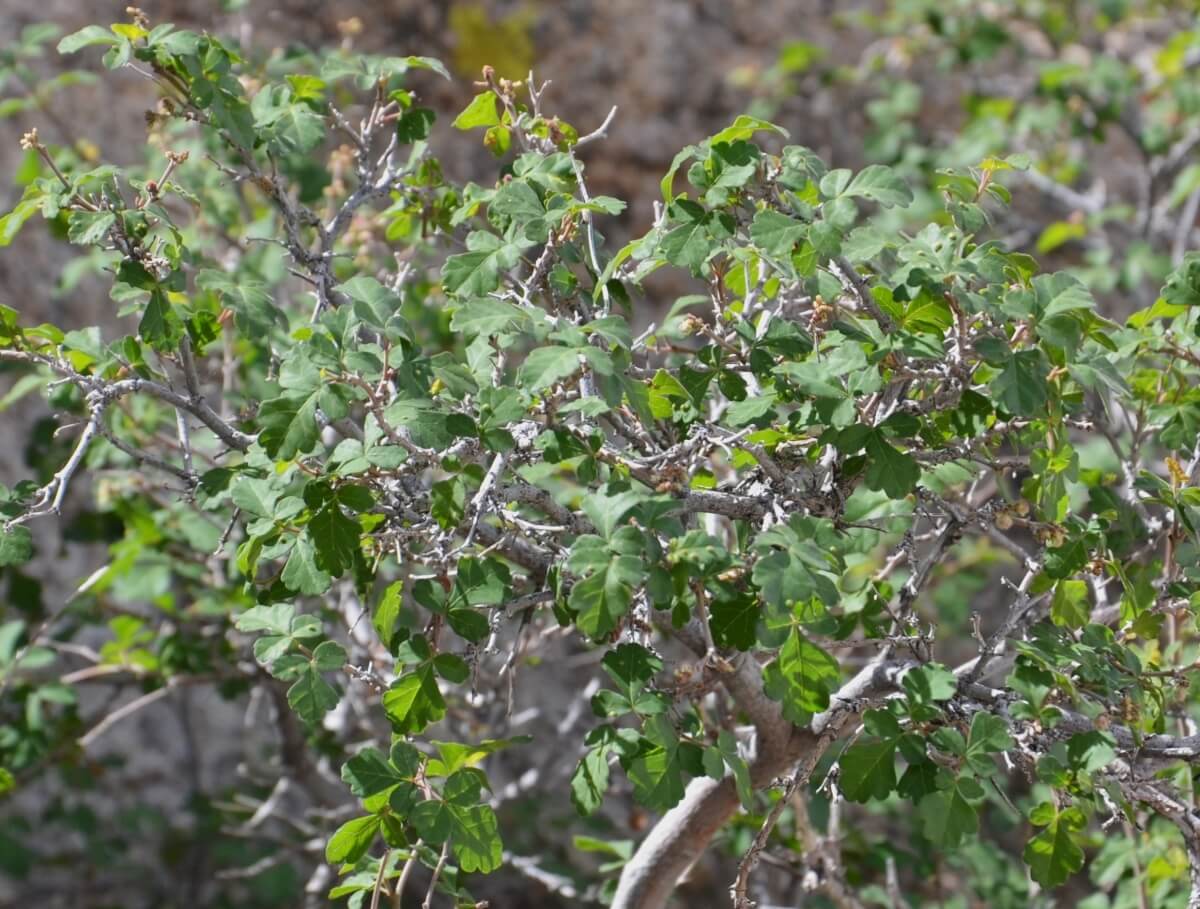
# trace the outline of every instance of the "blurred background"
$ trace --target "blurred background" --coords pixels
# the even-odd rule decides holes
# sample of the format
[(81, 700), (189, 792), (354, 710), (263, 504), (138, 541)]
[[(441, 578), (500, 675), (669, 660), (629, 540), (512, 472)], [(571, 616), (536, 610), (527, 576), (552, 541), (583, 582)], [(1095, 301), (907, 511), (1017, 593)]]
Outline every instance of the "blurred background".
[[(419, 80), (423, 103), (440, 114), (433, 145), (450, 177), (493, 183), (498, 165), (475, 135), (456, 133), (447, 125), (469, 100), (485, 63), (507, 78), (552, 81), (542, 105), (586, 133), (619, 107), (608, 136), (584, 152), (591, 190), (630, 202), (608, 238), (617, 245), (649, 228), (661, 178), (678, 149), (713, 134), (742, 112), (770, 119), (837, 168), (884, 162), (898, 168), (918, 190), (917, 203), (896, 218), (918, 226), (935, 211), (947, 180), (991, 156), (1025, 155), (1031, 169), (1002, 174), (1016, 198), (984, 231), (1036, 256), (1044, 269), (1069, 269), (1087, 282), (1113, 318), (1153, 302), (1164, 275), (1195, 244), (1200, 192), (1200, 32), (1194, 3), (1141, 0), (902, 0), (888, 3), (811, 0), (461, 0), (142, 0), (150, 22), (215, 32), (265, 54), (292, 46), (344, 45), (366, 51), (441, 57), (456, 80)], [(143, 743), (140, 759), (108, 771), (129, 782), (118, 805), (38, 793), (38, 823), (55, 844), (61, 875), (33, 880), (11, 824), (30, 825), (31, 803), (0, 802), (0, 906), (296, 906), (305, 881), (300, 867), (273, 866), (261, 875), (224, 880), (210, 871), (235, 860), (237, 843), (204, 844), (216, 821), (211, 802), (195, 799), (262, 741), (245, 704), (195, 692), (196, 700), (145, 710), (116, 734)], [(130, 163), (144, 155), (145, 113), (157, 100), (152, 84), (129, 70), (104, 74), (94, 54), (61, 59), (53, 50), (57, 37), (92, 23), (123, 21), (125, 1), (0, 0), (0, 210), (9, 211), (22, 192), (20, 134), (36, 125), (47, 142), (72, 147), (83, 159)], [(0, 256), (0, 302), (18, 309), (25, 322), (50, 321), (65, 328), (116, 323), (105, 283), (75, 262), (72, 249), (44, 229), (25, 229)], [(58, 607), (105, 556), (79, 514), (38, 525), (40, 562), (0, 577), (0, 590), (10, 606), (27, 613)], [(555, 870), (506, 868), (477, 888), (498, 907), (574, 905), (583, 900), (562, 842), (576, 831), (562, 788), (558, 805), (531, 805), (524, 851), (558, 854)], [(16, 395), (12, 378), (0, 371), (0, 482), (12, 483), (47, 454), (54, 425), (43, 400)], [(752, 830), (735, 828), (690, 878), (679, 906), (725, 906), (732, 865)], [(562, 663), (533, 669), (526, 696), (563, 698), (548, 714), (561, 719), (593, 669), (564, 651)], [(1025, 906), (1024, 889), (997, 856), (964, 852), (959, 861), (994, 865), (989, 894), (947, 894), (944, 905)], [(958, 623), (977, 605), (979, 592), (951, 582), (939, 586), (934, 608)], [(609, 839), (636, 839), (648, 820), (632, 809), (604, 820)], [(684, 289), (653, 284), (635, 305), (645, 322)], [(136, 855), (137, 879), (116, 865)], [(542, 747), (553, 748), (554, 722)]]

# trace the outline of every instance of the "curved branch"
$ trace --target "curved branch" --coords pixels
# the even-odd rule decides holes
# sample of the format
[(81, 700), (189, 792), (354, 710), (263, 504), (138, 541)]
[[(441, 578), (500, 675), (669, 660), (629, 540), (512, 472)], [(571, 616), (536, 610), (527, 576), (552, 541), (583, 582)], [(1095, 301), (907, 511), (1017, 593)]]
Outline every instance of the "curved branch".
[[(750, 655), (742, 653), (725, 685), (742, 708), (740, 694), (754, 697), (750, 703), (763, 709), (755, 719), (768, 722), (758, 728), (758, 753), (749, 766), (752, 787), (762, 789), (792, 769), (800, 780), (806, 780), (827, 748), (865, 708), (868, 700), (894, 687), (913, 662), (870, 663), (832, 697), (829, 709), (815, 717), (808, 728), (793, 727), (782, 719), (776, 704), (770, 714), (765, 712), (760, 678), (750, 686), (750, 666), (757, 675), (757, 665)], [(611, 909), (660, 909), (665, 906), (680, 877), (700, 857), (717, 831), (735, 815), (739, 804), (733, 780), (729, 777), (717, 782), (705, 777), (692, 780), (682, 800), (660, 819), (622, 871)], [(771, 713), (778, 718), (771, 723)]]
[[(196, 417), (230, 448), (246, 452), (256, 436), (239, 431), (223, 419), (210, 407), (196, 388), (186, 395), (153, 381), (138, 377), (109, 382), (77, 372), (59, 360), (21, 350), (0, 349), (0, 359), (47, 367), (62, 375), (68, 380), (97, 397), (99, 403), (105, 404), (130, 394), (146, 393)], [(194, 379), (188, 376), (187, 382), (190, 387)], [(189, 349), (187, 362), (191, 362)]]

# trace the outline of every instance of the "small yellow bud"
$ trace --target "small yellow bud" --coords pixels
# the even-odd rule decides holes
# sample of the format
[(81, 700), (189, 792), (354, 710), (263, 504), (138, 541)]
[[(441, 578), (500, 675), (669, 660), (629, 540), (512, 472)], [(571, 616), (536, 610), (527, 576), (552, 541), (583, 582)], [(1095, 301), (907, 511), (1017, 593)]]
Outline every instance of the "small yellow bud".
[(1188, 477), (1186, 472), (1180, 464), (1178, 460), (1172, 456), (1167, 456), (1165, 462), (1173, 484), (1176, 488), (1188, 485)]

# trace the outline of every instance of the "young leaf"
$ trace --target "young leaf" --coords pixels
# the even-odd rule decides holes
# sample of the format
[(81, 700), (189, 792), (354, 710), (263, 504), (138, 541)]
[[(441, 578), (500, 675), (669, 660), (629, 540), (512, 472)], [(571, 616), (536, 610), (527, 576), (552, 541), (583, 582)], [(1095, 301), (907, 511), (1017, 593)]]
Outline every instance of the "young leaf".
[(1024, 851), (1023, 856), (1030, 869), (1031, 877), (1043, 886), (1053, 888), (1061, 885), (1073, 874), (1082, 868), (1085, 854), (1075, 840), (1075, 834), (1082, 829), (1085, 823), (1085, 817), (1079, 809), (1071, 807), (1058, 812), (1053, 805), (1046, 803), (1034, 810), (1030, 821), (1046, 828), (1030, 840)]
[(782, 703), (785, 716), (797, 724), (804, 723), (809, 716), (828, 707), (830, 694), (840, 681), (840, 668), (836, 660), (797, 631), (793, 629), (780, 651), (777, 659), (766, 667), (763, 674), (765, 692), (769, 697)]
[(446, 705), (438, 686), (432, 665), (426, 664), (400, 677), (382, 697), (383, 708), (398, 733), (406, 734), (422, 732), (429, 724), (439, 721), (445, 714)]
[(985, 792), (979, 782), (969, 777), (960, 777), (950, 789), (934, 792), (924, 797), (918, 807), (925, 835), (939, 849), (956, 849), (966, 837), (978, 832), (978, 812), (974, 806), (983, 800)]
[(333, 864), (354, 864), (367, 852), (379, 830), (379, 818), (373, 815), (352, 819), (344, 824), (335, 832), (326, 845), (326, 860)]

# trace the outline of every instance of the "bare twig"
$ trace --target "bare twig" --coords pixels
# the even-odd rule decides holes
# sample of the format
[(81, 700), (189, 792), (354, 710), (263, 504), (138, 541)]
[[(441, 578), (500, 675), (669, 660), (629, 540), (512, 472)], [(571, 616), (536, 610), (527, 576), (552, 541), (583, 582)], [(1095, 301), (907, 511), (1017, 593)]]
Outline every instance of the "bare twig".
[(449, 853), (449, 840), (443, 846), (437, 863), (433, 870), (430, 882), (428, 886), (427, 892), (422, 904), (422, 909), (432, 909), (433, 901), (437, 883), (447, 860)]

